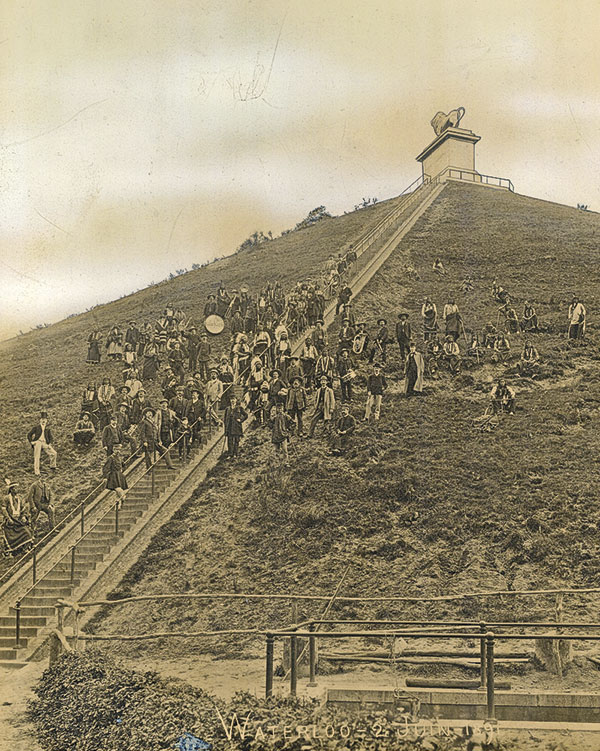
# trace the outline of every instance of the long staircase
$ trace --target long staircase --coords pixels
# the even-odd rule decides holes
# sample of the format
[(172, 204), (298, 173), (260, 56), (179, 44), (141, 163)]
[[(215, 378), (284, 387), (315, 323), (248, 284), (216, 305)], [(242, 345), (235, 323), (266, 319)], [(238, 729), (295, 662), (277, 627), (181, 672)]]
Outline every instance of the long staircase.
[[(47, 545), (37, 558), (27, 560), (0, 589), (0, 666), (20, 667), (38, 654), (57, 619), (55, 606), (58, 600), (83, 601), (84, 597), (103, 595), (112, 590), (142, 553), (158, 530), (191, 495), (218, 457), (222, 434), (210, 432), (202, 438), (202, 445), (191, 450), (187, 462), (180, 462), (176, 447), (170, 451), (175, 469), (169, 471), (161, 458), (149, 472), (139, 462), (130, 472), (129, 489), (121, 508), (117, 509), (114, 495), (105, 491), (94, 503), (93, 512), (85, 519), (72, 519), (58, 537)], [(421, 184), (403, 197), (391, 212), (356, 243), (358, 261), (355, 275), (349, 282), (355, 296), (364, 287), (394, 250), (403, 237), (444, 188), (444, 181), (433, 179)], [(325, 310), (325, 326), (330, 325), (335, 315), (335, 300)], [(293, 342), (293, 354), (300, 354), (306, 331)]]

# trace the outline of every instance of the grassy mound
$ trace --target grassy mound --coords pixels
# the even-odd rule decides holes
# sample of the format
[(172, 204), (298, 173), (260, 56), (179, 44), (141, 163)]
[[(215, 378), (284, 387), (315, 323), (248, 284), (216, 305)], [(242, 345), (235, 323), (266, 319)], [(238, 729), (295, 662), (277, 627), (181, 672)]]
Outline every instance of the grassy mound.
[[(79, 415), (83, 390), (90, 380), (100, 384), (104, 376), (109, 376), (116, 387), (122, 383), (123, 364), (106, 361), (103, 340), (101, 348), (103, 359), (99, 366), (86, 365), (88, 333), (95, 328), (106, 334), (115, 323), (124, 329), (130, 319), (139, 324), (157, 319), (168, 303), (181, 308), (198, 324), (202, 325), (204, 304), (209, 293), (215, 292), (221, 282), (230, 290), (247, 282), (253, 295), (262, 289), (268, 279), (280, 282), (286, 291), (298, 281), (319, 275), (326, 259), (360, 237), (395, 206), (397, 198), (343, 216), (323, 219), (314, 225), (240, 252), (199, 269), (143, 290), (41, 330), (37, 330), (0, 344), (0, 410), (3, 416), (3, 426), (0, 448), (2, 473), (20, 482), (24, 494), (32, 480), (33, 456), (25, 437), (30, 428), (37, 423), (41, 408), (48, 411), (58, 453), (59, 472), (52, 479), (59, 519), (100, 482), (102, 464), (105, 454), (97, 437), (89, 451), (80, 451), (73, 445), (72, 432)], [(228, 323), (225, 332), (210, 339), (215, 358), (229, 350), (230, 339)], [(156, 407), (160, 393), (157, 383), (145, 382), (150, 399)], [(42, 457), (42, 466), (47, 466), (47, 459)], [(0, 569), (9, 564), (0, 561)]]
[[(600, 586), (598, 481), (593, 468), (600, 445), (597, 428), (600, 375), (593, 318), (588, 330), (587, 346), (571, 348), (561, 332), (571, 291), (580, 292), (591, 315), (600, 302), (594, 279), (598, 216), (511, 194), (460, 185), (449, 185), (356, 300), (357, 318), (373, 322), (384, 312), (392, 325), (400, 305), (410, 310), (416, 338), (420, 337), (419, 308), (426, 293), (442, 308), (448, 294), (456, 293), (465, 274), (474, 277), (475, 291), (457, 299), (468, 327), (480, 329), (498, 310), (489, 293), (494, 276), (518, 299), (530, 298), (552, 333), (535, 335), (535, 343), (549, 369), (542, 381), (516, 380), (517, 414), (503, 418), (495, 433), (481, 435), (471, 423), (486, 407), (492, 379), (503, 372), (503, 366), (487, 364), (454, 379), (445, 373), (427, 385), (425, 397), (406, 400), (402, 395), (397, 348), (392, 344), (387, 369), (389, 383), (378, 428), (360, 425), (352, 448), (344, 458), (331, 458), (327, 443), (320, 439), (296, 443), (289, 473), (271, 473), (272, 448), (266, 436), (248, 436), (238, 464), (217, 467), (188, 504), (166, 525), (120, 587), (118, 594), (201, 591), (332, 593), (349, 563), (343, 594), (434, 596), (478, 590)], [(126, 612), (111, 609), (95, 626), (107, 632), (136, 633), (186, 625), (195, 629), (274, 625), (291, 621), (289, 605), (240, 603), (145, 603)], [(512, 620), (517, 611), (522, 618), (548, 619), (553, 599), (517, 597), (381, 607), (346, 607), (335, 611), (351, 617), (457, 617), (490, 620)], [(566, 599), (566, 618), (598, 618), (598, 604), (591, 599)], [(240, 653), (240, 642), (182, 644), (181, 650), (215, 650), (218, 654)], [(363, 363), (352, 410), (360, 419), (365, 399)], [(167, 648), (159, 640), (143, 646), (113, 647), (130, 653)], [(442, 279), (430, 269), (435, 258), (440, 255), (450, 275)], [(319, 615), (319, 606), (300, 607), (299, 618)]]

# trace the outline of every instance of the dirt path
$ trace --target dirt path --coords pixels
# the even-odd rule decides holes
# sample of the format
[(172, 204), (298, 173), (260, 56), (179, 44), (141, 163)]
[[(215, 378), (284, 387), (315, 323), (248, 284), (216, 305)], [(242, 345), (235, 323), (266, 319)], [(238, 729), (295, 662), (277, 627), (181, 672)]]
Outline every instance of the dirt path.
[(33, 696), (32, 689), (47, 665), (47, 661), (35, 663), (30, 663), (20, 670), (0, 668), (0, 751), (43, 751), (35, 739), (32, 727), (24, 718), (27, 700)]

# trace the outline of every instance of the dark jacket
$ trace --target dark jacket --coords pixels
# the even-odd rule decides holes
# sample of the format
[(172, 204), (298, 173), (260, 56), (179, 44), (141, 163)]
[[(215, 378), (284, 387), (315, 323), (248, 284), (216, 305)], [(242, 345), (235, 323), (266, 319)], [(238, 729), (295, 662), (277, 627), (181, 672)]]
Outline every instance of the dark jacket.
[(243, 423), (248, 417), (247, 412), (239, 405), (235, 407), (230, 406), (225, 410), (224, 421), (224, 429), (225, 435), (239, 436), (243, 435)]
[(387, 383), (384, 376), (381, 374), (377, 376), (373, 374), (368, 377), (367, 386), (367, 393), (377, 395), (382, 395), (384, 391), (387, 387)]
[[(30, 443), (33, 443), (39, 439), (42, 433), (42, 428), (40, 424), (37, 424), (31, 429), (27, 435), (27, 438)], [(53, 436), (51, 430), (47, 424), (44, 428), (46, 444), (51, 445), (53, 441)]]
[(141, 444), (147, 444), (149, 449), (153, 449), (156, 435), (156, 427), (155, 423), (144, 418), (140, 423), (138, 429), (138, 436)]

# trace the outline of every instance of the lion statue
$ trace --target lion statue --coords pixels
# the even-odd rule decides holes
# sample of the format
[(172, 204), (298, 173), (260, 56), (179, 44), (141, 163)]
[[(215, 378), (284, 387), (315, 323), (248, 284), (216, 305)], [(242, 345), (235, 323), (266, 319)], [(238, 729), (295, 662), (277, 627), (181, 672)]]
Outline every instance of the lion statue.
[(440, 111), (436, 113), (436, 114), (431, 121), (432, 126), (436, 135), (438, 136), (448, 128), (451, 127), (456, 128), (465, 113), (465, 107), (460, 107), (453, 110), (446, 114)]

